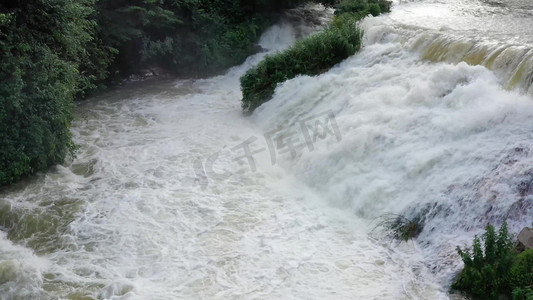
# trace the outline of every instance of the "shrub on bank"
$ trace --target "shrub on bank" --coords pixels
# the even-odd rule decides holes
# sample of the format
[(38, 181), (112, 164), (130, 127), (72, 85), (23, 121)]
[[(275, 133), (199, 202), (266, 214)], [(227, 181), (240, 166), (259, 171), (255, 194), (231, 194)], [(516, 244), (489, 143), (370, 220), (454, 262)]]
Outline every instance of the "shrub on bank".
[(250, 55), (257, 51), (256, 43), (264, 30), (277, 21), (281, 10), (298, 6), (307, 0), (191, 0), (139, 1), (119, 0), (100, 0), (96, 2), (97, 19), (100, 30), (100, 36), (105, 44), (118, 50), (117, 58), (112, 67), (112, 71), (122, 76), (138, 72), (144, 68), (156, 66), (181, 76), (202, 76), (211, 75), (243, 62)]
[(357, 52), (361, 46), (362, 31), (357, 28), (357, 21), (370, 14), (376, 16), (381, 13), (390, 11), (391, 2), (384, 0), (344, 0), (335, 5), (336, 15), (332, 23), (324, 30), (300, 41), (290, 48), (280, 53), (268, 56), (255, 67), (250, 69), (246, 74), (241, 77), (241, 89), (243, 94), (242, 105), (244, 111), (250, 112), (271, 98), (278, 84), (300, 75), (317, 75), (326, 71), (336, 64)]
[(56, 0), (54, 1), (22, 1), (0, 4), (0, 171), (0, 185), (13, 182), (25, 175), (45, 169), (51, 165), (62, 162), (72, 144), (69, 128), (72, 117), (73, 99), (82, 86), (88, 88), (91, 84), (93, 67), (87, 67), (82, 75), (78, 71), (78, 65), (91, 61), (91, 43), (94, 25), (87, 17), (93, 13), (91, 0), (80, 1)]
[(208, 0), (129, 1), (125, 0), (25, 0), (25, 1), (0, 1), (0, 185), (9, 184), (26, 175), (45, 170), (50, 166), (62, 162), (72, 146), (69, 128), (72, 118), (73, 99), (80, 98), (114, 80), (120, 80), (147, 67), (159, 66), (184, 76), (211, 74), (244, 61), (246, 57), (256, 51), (255, 43), (265, 28), (277, 20), (282, 9), (295, 7), (306, 0), (240, 0), (236, 1)]
[(362, 33), (356, 26), (356, 19), (345, 16), (338, 16), (327, 28), (320, 32), (298, 42), (287, 50), (273, 55), (269, 55), (255, 67), (250, 69), (246, 74), (241, 77), (241, 87), (243, 94), (242, 106), (245, 111), (252, 111), (263, 103), (269, 100), (273, 94), (277, 84), (300, 75), (317, 75), (326, 71), (334, 65), (360, 50)]
[(521, 253), (517, 256), (515, 261), (511, 269), (509, 279), (509, 284), (512, 289), (513, 300), (533, 300), (533, 250), (529, 249)]
[(392, 2), (385, 0), (344, 0), (335, 5), (335, 15), (341, 15), (347, 13), (354, 14), (361, 18), (365, 16), (370, 14), (374, 16), (384, 13), (390, 12)]
[(512, 300), (531, 300), (533, 296), (531, 289), (533, 286), (533, 250), (528, 250), (518, 254), (515, 249), (512, 237), (507, 230), (507, 224), (503, 223), (497, 234), (493, 226), (487, 226), (485, 234), (482, 236), (483, 246), (480, 238), (476, 236), (474, 240), (472, 250), (456, 248), (464, 263), (464, 268), (452, 286), (452, 288), (463, 291), (477, 298), (484, 299), (495, 299), (500, 295), (512, 296)]

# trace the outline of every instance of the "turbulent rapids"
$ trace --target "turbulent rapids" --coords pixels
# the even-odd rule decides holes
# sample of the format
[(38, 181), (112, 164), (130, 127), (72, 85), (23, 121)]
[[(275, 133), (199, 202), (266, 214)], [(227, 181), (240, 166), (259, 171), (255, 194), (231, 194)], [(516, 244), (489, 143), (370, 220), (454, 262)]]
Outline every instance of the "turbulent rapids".
[(418, 3), (411, 3), (394, 12), (386, 26), (385, 30), (400, 33), (397, 41), (403, 44), (411, 50), (420, 54), (421, 58), (435, 62), (445, 62), (454, 63), (465, 62), (470, 65), (481, 65), (494, 72), (500, 79), (504, 88), (511, 90), (518, 89), (533, 96), (533, 90), (531, 86), (533, 82), (533, 37), (529, 28), (533, 27), (533, 7), (529, 1), (520, 0), (504, 1), (458, 1), (426, 1), (422, 4)]
[[(318, 6), (291, 13), (264, 34), (259, 45), (265, 50), (221, 76), (199, 80), (151, 80), (133, 83), (80, 104), (72, 131), (80, 150), (69, 163), (2, 191), (0, 203), (0, 299), (177, 299), (181, 298), (338, 299), (449, 299), (448, 287), (462, 267), (454, 247), (469, 245), (488, 223), (499, 224), (506, 218), (513, 232), (531, 224), (533, 212), (533, 34), (533, 8), (528, 1), (427, 1), (395, 3), (392, 13), (364, 20), (365, 48), (319, 77), (299, 76), (278, 86), (273, 98), (247, 117), (241, 113), (239, 77), (269, 53), (289, 47), (297, 38), (310, 34), (331, 18), (332, 11)], [(398, 244), (374, 235), (375, 219), (389, 212), (423, 220), (423, 230), (416, 240)], [(274, 131), (293, 136), (300, 147), (278, 150), (269, 138)], [(308, 136), (306, 129), (324, 126), (321, 134)], [(246, 146), (254, 156), (246, 157)]]

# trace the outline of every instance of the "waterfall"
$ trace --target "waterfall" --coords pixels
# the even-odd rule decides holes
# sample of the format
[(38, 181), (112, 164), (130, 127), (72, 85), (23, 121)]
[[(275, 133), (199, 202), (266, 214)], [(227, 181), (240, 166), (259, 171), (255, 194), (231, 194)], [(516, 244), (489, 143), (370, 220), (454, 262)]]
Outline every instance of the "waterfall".
[[(319, 76), (299, 76), (278, 86), (272, 99), (249, 116), (241, 114), (239, 77), (269, 54), (285, 49), (298, 39), (320, 29), (332, 16), (332, 10), (314, 6), (286, 13), (282, 21), (265, 32), (258, 45), (264, 50), (220, 76), (205, 79), (153, 80), (133, 83), (80, 103), (71, 131), (80, 149), (72, 161), (0, 192), (0, 299), (31, 298), (175, 299), (179, 298), (342, 299), (449, 299), (448, 286), (462, 266), (455, 246), (469, 246), (474, 235), (481, 233), (488, 223), (499, 225), (506, 218), (513, 233), (533, 222), (533, 164), (532, 37), (517, 24), (528, 24), (531, 6), (519, 0), (502, 3), (464, 0), (426, 1), (394, 3), (393, 13), (361, 21), (366, 43), (361, 51)], [(401, 244), (373, 235), (376, 218), (391, 213), (422, 220), (423, 230), (416, 239)]]

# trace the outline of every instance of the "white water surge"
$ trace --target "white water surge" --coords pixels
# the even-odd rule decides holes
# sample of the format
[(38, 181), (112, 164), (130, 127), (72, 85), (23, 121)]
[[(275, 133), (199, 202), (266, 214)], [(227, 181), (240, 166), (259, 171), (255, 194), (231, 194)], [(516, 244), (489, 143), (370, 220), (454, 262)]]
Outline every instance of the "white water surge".
[[(448, 39), (472, 39), (473, 33), (457, 30), (453, 24), (438, 29), (406, 21), (423, 22), (422, 12), (443, 6), (450, 12), (468, 3), (449, 1), (396, 4), (392, 14), (363, 21), (367, 42), (363, 50), (322, 75), (314, 77), (300, 76), (279, 86), (273, 98), (248, 117), (241, 114), (238, 77), (266, 54), (257, 54), (222, 76), (204, 80), (150, 81), (133, 84), (82, 103), (72, 130), (76, 141), (81, 147), (75, 160), (48, 173), (4, 191), (0, 199), (0, 218), (7, 234), (0, 234), (0, 299), (178, 299), (182, 298), (303, 299), (448, 299), (448, 285), (461, 266), (454, 247), (466, 244), (490, 222), (498, 225), (507, 217), (513, 231), (533, 222), (533, 101), (523, 88), (504, 90), (505, 78), (481, 65), (443, 59), (425, 60), (422, 35), (445, 33)], [(252, 151), (267, 147), (263, 134), (277, 127), (296, 128), (302, 120), (326, 112), (332, 112), (342, 138), (331, 136), (315, 142), (313, 152), (304, 146), (296, 159), (289, 154), (279, 155), (274, 166), (268, 149), (254, 155), (257, 170), (252, 172), (246, 159), (234, 160), (234, 147), (256, 136)], [(373, 219), (387, 213), (400, 213), (424, 220), (424, 230), (416, 240), (400, 244), (372, 237)], [(293, 43), (297, 36), (309, 33), (310, 27), (282, 22), (264, 34), (260, 45), (267, 49), (281, 49)], [(475, 38), (505, 45), (507, 39), (483, 31)], [(460, 17), (472, 23), (479, 21), (478, 15), (462, 11)], [(521, 12), (529, 8), (520, 6), (497, 6), (502, 9)], [(528, 38), (525, 34), (522, 47), (527, 48)], [(474, 1), (482, 12), (485, 4)], [(210, 173), (209, 156), (214, 164)]]

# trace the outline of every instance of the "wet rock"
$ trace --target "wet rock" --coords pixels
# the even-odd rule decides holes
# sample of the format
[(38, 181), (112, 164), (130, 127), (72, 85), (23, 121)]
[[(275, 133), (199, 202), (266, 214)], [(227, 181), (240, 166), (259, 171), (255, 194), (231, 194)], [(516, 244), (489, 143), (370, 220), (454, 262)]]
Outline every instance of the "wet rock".
[(526, 227), (519, 233), (518, 238), (518, 247), (520, 251), (522, 251), (526, 249), (533, 249), (533, 228), (530, 228)]
[(155, 66), (150, 66), (146, 68), (142, 70), (141, 70), (140, 74), (145, 77), (160, 76), (167, 76), (170, 74), (169, 71), (166, 70), (162, 68)]

